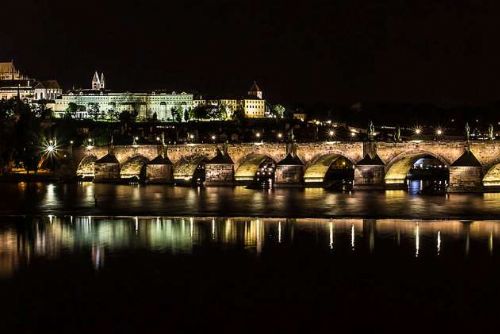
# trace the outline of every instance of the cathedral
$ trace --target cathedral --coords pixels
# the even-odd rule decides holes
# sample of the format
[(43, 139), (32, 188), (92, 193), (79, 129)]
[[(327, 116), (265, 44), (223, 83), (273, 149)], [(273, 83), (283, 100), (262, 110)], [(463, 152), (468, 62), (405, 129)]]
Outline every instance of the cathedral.
[(91, 87), (92, 85), (92, 90), (104, 90), (105, 88), (105, 80), (104, 75), (102, 72), (100, 79), (98, 73), (96, 70), (93, 77)]

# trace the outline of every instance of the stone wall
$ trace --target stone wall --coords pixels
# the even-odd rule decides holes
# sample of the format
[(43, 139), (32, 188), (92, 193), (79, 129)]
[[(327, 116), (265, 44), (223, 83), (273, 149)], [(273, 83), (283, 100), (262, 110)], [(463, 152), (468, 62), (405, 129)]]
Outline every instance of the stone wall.
[(297, 185), (302, 185), (304, 181), (304, 167), (299, 165), (277, 165), (275, 172), (275, 183), (277, 186), (294, 184)]
[(173, 178), (173, 166), (170, 164), (156, 164), (152, 165), (148, 164), (146, 167), (146, 183), (164, 183), (166, 184), (173, 183), (174, 179)]
[(209, 186), (212, 185), (234, 185), (234, 164), (205, 164), (205, 184)]
[(450, 177), (448, 191), (451, 192), (473, 192), (482, 191), (483, 189), (482, 179), (483, 175), (482, 168), (480, 167), (474, 167), (452, 166), (450, 169)]

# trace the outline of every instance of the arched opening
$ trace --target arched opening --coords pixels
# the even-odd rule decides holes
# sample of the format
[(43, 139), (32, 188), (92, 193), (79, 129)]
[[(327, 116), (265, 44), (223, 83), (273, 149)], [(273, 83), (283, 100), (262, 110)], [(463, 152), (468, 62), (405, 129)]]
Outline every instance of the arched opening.
[(485, 175), (483, 179), (483, 185), (489, 189), (493, 189), (496, 191), (500, 189), (500, 163), (497, 163), (490, 168)]
[(270, 189), (274, 187), (276, 164), (272, 159), (266, 158), (260, 165), (256, 173), (254, 181), (254, 185), (260, 188)]
[(121, 179), (130, 183), (135, 183), (144, 182), (146, 175), (146, 167), (148, 159), (142, 156), (134, 156), (128, 160), (121, 166), (120, 173), (120, 177)]
[(422, 153), (414, 155), (403, 157), (391, 165), (386, 173), (385, 180), (387, 185), (405, 189), (411, 194), (434, 194), (445, 193), (449, 182), (449, 167), (447, 163), (441, 159), (431, 154)]
[(262, 154), (251, 154), (244, 159), (235, 172), (235, 180), (237, 184), (248, 185), (252, 187), (272, 187), (274, 183), (274, 179), (276, 164), (272, 158)]
[(94, 155), (88, 155), (83, 158), (79, 164), (76, 173), (77, 177), (81, 180), (88, 181), (92, 181), (94, 178), (95, 174), (95, 162), (97, 161), (97, 157)]
[(343, 191), (347, 191), (352, 189), (354, 177), (354, 172), (353, 163), (347, 158), (339, 154), (328, 154), (319, 157), (313, 160), (306, 169), (304, 175), (304, 180), (307, 187), (322, 187), (334, 190)]

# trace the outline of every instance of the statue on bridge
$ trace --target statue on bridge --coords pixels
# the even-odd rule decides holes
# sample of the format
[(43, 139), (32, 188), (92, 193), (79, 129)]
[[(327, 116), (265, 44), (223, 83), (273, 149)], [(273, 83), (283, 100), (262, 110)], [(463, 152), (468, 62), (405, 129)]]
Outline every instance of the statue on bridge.
[(470, 128), (468, 122), (466, 122), (465, 126), (466, 140), (469, 141), (470, 139)]
[(397, 142), (401, 142), (401, 128), (398, 126), (396, 129), (395, 137), (395, 141)]
[(368, 137), (370, 141), (374, 140), (375, 134), (375, 129), (374, 125), (372, 121), (369, 122), (368, 131)]
[(494, 128), (492, 124), (490, 124), (488, 128), (488, 137), (490, 140), (494, 140), (495, 139)]

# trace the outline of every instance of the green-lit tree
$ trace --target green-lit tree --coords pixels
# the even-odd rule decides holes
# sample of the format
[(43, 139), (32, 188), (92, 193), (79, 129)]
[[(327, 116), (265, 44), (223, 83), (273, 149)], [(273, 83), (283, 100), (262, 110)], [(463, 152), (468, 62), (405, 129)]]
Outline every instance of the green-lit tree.
[(100, 115), (100, 111), (98, 103), (89, 103), (88, 109), (88, 113), (91, 117), (92, 119), (97, 120), (99, 119)]
[(285, 113), (285, 107), (279, 104), (273, 105), (271, 112), (274, 117), (278, 119), (282, 119), (284, 117)]
[(180, 106), (176, 106), (176, 107), (171, 108), (172, 121), (177, 122), (182, 122), (182, 118), (183, 114), (182, 108)]

